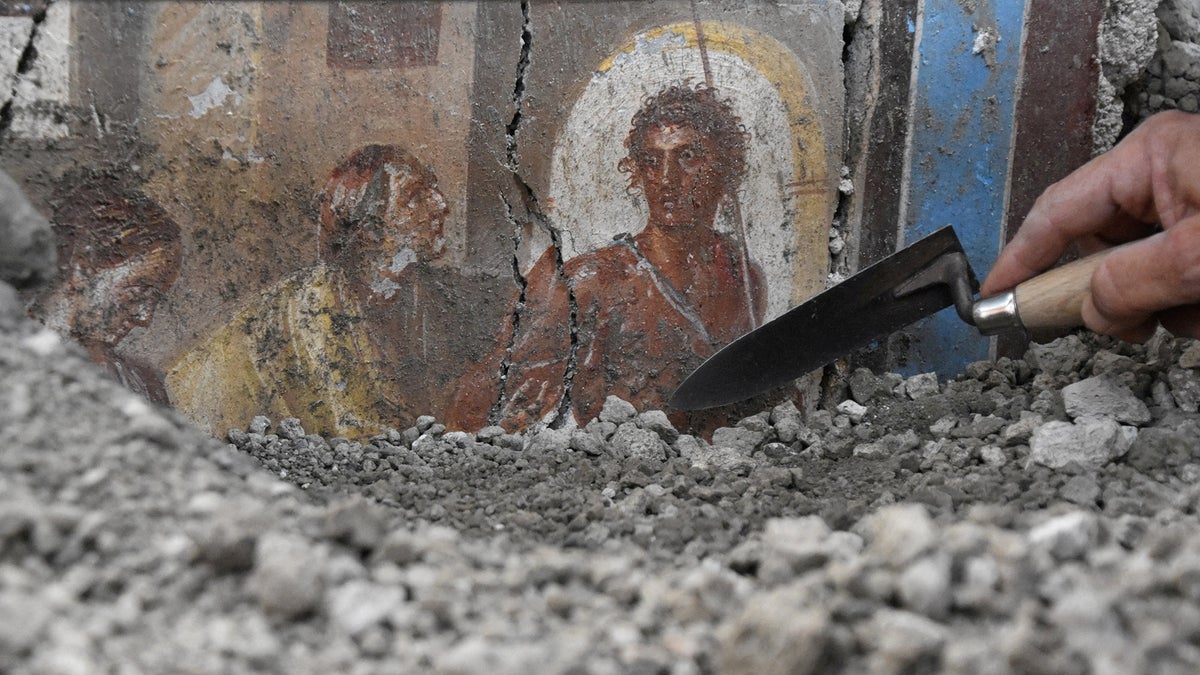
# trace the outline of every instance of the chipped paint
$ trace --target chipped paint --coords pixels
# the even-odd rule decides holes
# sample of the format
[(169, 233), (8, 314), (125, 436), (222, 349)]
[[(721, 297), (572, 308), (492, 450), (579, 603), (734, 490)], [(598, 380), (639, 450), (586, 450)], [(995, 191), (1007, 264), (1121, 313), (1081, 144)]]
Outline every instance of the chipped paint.
[(224, 105), (227, 100), (232, 97), (234, 106), (242, 104), (242, 97), (238, 92), (232, 89), (219, 77), (215, 77), (203, 91), (196, 95), (187, 97), (192, 107), (189, 115), (194, 119), (199, 119), (213, 109)]

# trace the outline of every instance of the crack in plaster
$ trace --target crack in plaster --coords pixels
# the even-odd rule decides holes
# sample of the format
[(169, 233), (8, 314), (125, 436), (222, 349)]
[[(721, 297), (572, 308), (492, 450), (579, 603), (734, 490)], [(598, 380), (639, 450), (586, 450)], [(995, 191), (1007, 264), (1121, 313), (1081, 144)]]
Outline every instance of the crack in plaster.
[(510, 319), (512, 328), (500, 366), (499, 379), (500, 385), (496, 400), (489, 411), (488, 424), (495, 424), (499, 421), (502, 405), (507, 393), (507, 379), (512, 363), (512, 353), (521, 325), (521, 315), (525, 305), (528, 282), (521, 272), (518, 253), (521, 243), (521, 225), (517, 221), (510, 203), (502, 192), (499, 196), (505, 207), (506, 218), (513, 230), (513, 238), (514, 254), (512, 260), (512, 271), (514, 280), (520, 289), (517, 301), (512, 311)]
[[(850, 147), (848, 135), (843, 141), (847, 156), (843, 156), (843, 175), (839, 185), (833, 219), (830, 225), (830, 240), (836, 235), (842, 240), (840, 250), (829, 249), (827, 285), (833, 285), (851, 274), (849, 261), (858, 250), (857, 227), (852, 223), (855, 201), (854, 179), (857, 175), (857, 165), (860, 159), (857, 152)], [(860, 5), (854, 13), (853, 20), (847, 20), (843, 27), (843, 42), (842, 59), (844, 78), (853, 77), (849, 69), (860, 22), (863, 18)], [(872, 71), (877, 69), (878, 54), (872, 53), (870, 57), (872, 62), (867, 66)], [(852, 93), (848, 85), (845, 90), (848, 108), (856, 102), (848, 100)], [(850, 186), (843, 186), (848, 180)], [(863, 122), (869, 124), (869, 118)]]
[(18, 96), (18, 89), (22, 76), (31, 70), (38, 55), (35, 44), (40, 32), (40, 28), (46, 19), (51, 2), (31, 15), (33, 22), (26, 42), (21, 52), (13, 78), (12, 87), (8, 99), (0, 108), (0, 145), (4, 144), (7, 138), (13, 122), (13, 112), (12, 108)]
[[(512, 98), (514, 113), (506, 128), (506, 164), (517, 186), (521, 192), (525, 207), (531, 221), (549, 233), (555, 252), (556, 275), (566, 285), (569, 305), (568, 323), (570, 342), (567, 363), (563, 378), (563, 394), (556, 411), (546, 421), (554, 427), (560, 427), (570, 418), (571, 404), (571, 391), (577, 365), (579, 343), (578, 336), (578, 307), (573, 285), (565, 274), (561, 234), (549, 221), (532, 186), (521, 176), (517, 138), (523, 116), (522, 108), (526, 87), (526, 81), (532, 53), (532, 24), (529, 1), (523, 1), (521, 5), (522, 16), (521, 51)], [(512, 314), (513, 333), (507, 346), (500, 373), (501, 386), (497, 399), (489, 414), (489, 423), (497, 423), (507, 392), (507, 378), (512, 365), (512, 351), (518, 338), (521, 315), (525, 307), (528, 281), (520, 271), (520, 254), (523, 226), (517, 220), (510, 203), (501, 195), (506, 208), (506, 216), (514, 231), (513, 242), (514, 249), (512, 266), (514, 277), (520, 289), (520, 295)]]

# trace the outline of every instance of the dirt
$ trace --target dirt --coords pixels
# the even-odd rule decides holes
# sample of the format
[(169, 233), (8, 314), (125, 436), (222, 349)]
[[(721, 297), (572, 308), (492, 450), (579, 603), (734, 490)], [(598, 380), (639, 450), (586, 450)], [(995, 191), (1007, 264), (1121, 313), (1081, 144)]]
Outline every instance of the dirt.
[(610, 398), (599, 418), (576, 430), (448, 432), (433, 417), (360, 443), (305, 434), (296, 421), (256, 419), (223, 442), (120, 388), (86, 360), (82, 350), (24, 318), (11, 292), (0, 336), (0, 434), (0, 661), (13, 673), (178, 672), (696, 673), (1195, 672), (1200, 666), (1200, 526), (1194, 509), (1200, 496), (1200, 346), (1164, 335), (1137, 347), (1082, 334), (1034, 348), (1025, 359), (973, 364), (954, 381), (857, 371), (848, 378), (844, 402), (805, 418), (787, 404), (715, 432), (712, 444), (674, 431), (664, 415)]

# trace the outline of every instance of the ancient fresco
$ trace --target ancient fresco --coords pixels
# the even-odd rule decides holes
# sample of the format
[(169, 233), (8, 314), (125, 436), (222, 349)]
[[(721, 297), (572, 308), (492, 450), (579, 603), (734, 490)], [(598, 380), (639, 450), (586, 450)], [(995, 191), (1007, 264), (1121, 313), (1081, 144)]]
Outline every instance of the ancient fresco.
[[(495, 421), (512, 428), (571, 419), (583, 424), (598, 415), (607, 395), (616, 395), (646, 407), (662, 407), (683, 377), (717, 349), (787, 308), (794, 295), (807, 295), (820, 286), (827, 268), (826, 238), (831, 194), (821, 126), (806, 100), (812, 89), (796, 56), (769, 37), (729, 23), (690, 22), (642, 32), (598, 66), (589, 85), (578, 98), (554, 148), (547, 215), (552, 225), (531, 242), (522, 301), (493, 353), (461, 380), (448, 419), (467, 428)], [(716, 415), (674, 415), (681, 427), (699, 431), (727, 421), (728, 410)]]
[(160, 206), (143, 194), (135, 177), (114, 168), (102, 173), (83, 170), (67, 173), (52, 201), (52, 223), (57, 242), (59, 276), (32, 302), (30, 313), (61, 333), (75, 338), (97, 362), (103, 365), (126, 386), (158, 403), (169, 403), (159, 370), (136, 356), (120, 352), (118, 346), (133, 329), (150, 324), (160, 300), (177, 281), (182, 254), (181, 229)]
[(276, 418), (299, 417), (311, 426), (354, 436), (376, 433), (417, 410), (437, 407), (442, 396), (422, 367), (429, 352), (449, 353), (457, 325), (438, 309), (446, 305), (444, 295), (454, 284), (453, 271), (431, 265), (445, 253), (443, 229), (448, 207), (434, 173), (405, 150), (395, 146), (369, 145), (355, 152), (333, 170), (317, 200), (320, 206), (317, 264), (294, 273), (260, 292), (254, 302), (168, 369), (167, 384), (171, 403), (207, 427), (230, 428), (241, 423), (248, 408)]
[[(30, 143), (83, 136), (90, 142), (60, 147), (22, 174), (59, 233), (60, 279), (30, 302), (30, 313), (77, 340), (128, 387), (178, 410), (218, 436), (256, 416), (297, 417), (309, 432), (360, 438), (433, 414), (451, 428), (586, 423), (614, 393), (642, 407), (661, 407), (684, 375), (715, 350), (821, 288), (828, 270), (827, 231), (834, 207), (841, 92), (837, 62), (842, 12), (826, 2), (804, 2), (771, 11), (804, 17), (796, 31), (744, 6), (699, 9), (690, 2), (577, 4), (308, 2), (168, 3), (137, 5), (55, 4), (55, 35), (70, 34), (70, 89), (49, 117), (59, 126)], [(681, 429), (703, 431), (730, 420), (736, 410), (678, 419)], [(112, 73), (101, 57), (111, 51), (137, 67)], [(598, 28), (581, 40), (571, 27), (590, 20)]]

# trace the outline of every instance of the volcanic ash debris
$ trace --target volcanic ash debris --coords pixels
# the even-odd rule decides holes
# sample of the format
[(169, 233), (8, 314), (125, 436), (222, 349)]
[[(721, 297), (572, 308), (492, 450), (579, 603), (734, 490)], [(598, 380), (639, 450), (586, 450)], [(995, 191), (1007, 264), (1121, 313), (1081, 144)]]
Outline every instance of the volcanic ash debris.
[(1139, 347), (1079, 335), (1032, 348), (1027, 358), (974, 364), (952, 381), (855, 371), (846, 404), (804, 415), (786, 403), (703, 438), (679, 433), (665, 416), (610, 397), (599, 417), (577, 428), (511, 434), (496, 426), (470, 433), (448, 430), (431, 417), (368, 439), (327, 438), (307, 432), (298, 421), (255, 418), (220, 444), (119, 388), (88, 363), (82, 350), (21, 321), (0, 335), (0, 420), (0, 659), (13, 673), (139, 671), (249, 672), (624, 673), (1200, 672), (1200, 585), (1200, 418), (1193, 405), (1200, 355), (1194, 343), (1162, 335)]

